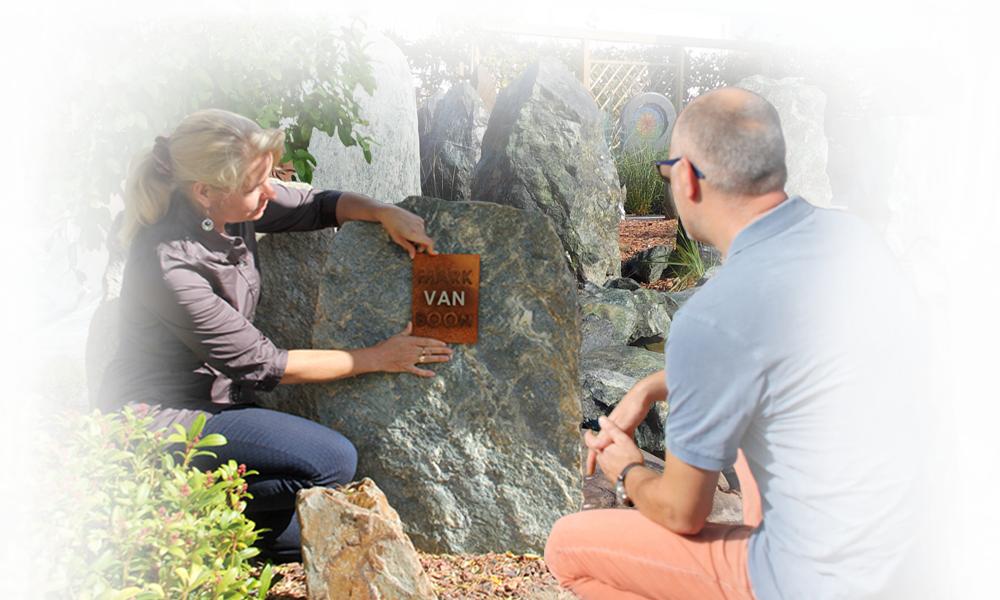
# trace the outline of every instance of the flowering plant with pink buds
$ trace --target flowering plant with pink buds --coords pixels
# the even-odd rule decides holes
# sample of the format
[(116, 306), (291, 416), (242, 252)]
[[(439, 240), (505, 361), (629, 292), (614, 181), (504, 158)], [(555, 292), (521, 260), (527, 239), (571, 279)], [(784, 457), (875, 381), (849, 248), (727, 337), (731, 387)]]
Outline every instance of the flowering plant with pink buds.
[(35, 573), (45, 574), (36, 587), (45, 599), (112, 600), (193, 599), (206, 600), (266, 598), (272, 574), (269, 564), (257, 575), (248, 561), (259, 552), (252, 546), (257, 538), (254, 523), (243, 515), (247, 497), (245, 477), (256, 473), (232, 461), (206, 473), (190, 465), (193, 457), (211, 452), (205, 448), (226, 444), (225, 438), (217, 434), (200, 437), (206, 419), (201, 415), (188, 431), (177, 424), (175, 433), (153, 432), (146, 429), (152, 418), (126, 408), (119, 414), (67, 414), (49, 426), (40, 436), (38, 450), (43, 466), (39, 478), (37, 517), (40, 544), (34, 551)]

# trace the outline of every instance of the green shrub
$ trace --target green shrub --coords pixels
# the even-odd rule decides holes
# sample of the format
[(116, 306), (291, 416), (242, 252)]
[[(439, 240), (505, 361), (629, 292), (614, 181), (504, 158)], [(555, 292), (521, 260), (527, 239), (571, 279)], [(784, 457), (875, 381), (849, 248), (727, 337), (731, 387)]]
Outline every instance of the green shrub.
[(654, 151), (649, 147), (633, 150), (620, 152), (616, 157), (616, 163), (620, 184), (626, 187), (626, 197), (624, 203), (626, 213), (636, 215), (664, 214), (663, 198), (665, 185), (654, 165), (656, 161), (669, 159), (669, 150)]
[(706, 271), (706, 266), (703, 261), (697, 243), (688, 236), (682, 224), (678, 221), (677, 233), (674, 248), (668, 260), (668, 265), (676, 280), (672, 286), (670, 291), (677, 291), (692, 287), (699, 281)]
[(87, 371), (81, 362), (64, 354), (44, 362), (41, 368), (28, 376), (28, 387), (56, 403), (70, 407), (83, 390), (83, 384), (87, 382)]
[[(40, 434), (38, 448), (41, 469), (39, 475), (38, 538), (44, 546), (36, 551), (35, 566), (45, 578), (42, 596), (47, 599), (105, 600), (190, 599), (235, 600), (254, 597), (264, 599), (270, 585), (271, 571), (269, 565), (255, 578), (247, 561), (259, 552), (252, 546), (257, 537), (253, 523), (244, 516), (247, 470), (233, 461), (207, 473), (190, 466), (195, 455), (212, 454), (202, 448), (225, 444), (225, 438), (217, 434), (200, 437), (206, 419), (200, 415), (189, 431), (176, 424), (177, 433), (151, 432), (145, 427), (151, 420), (126, 409), (123, 413), (105, 416), (96, 411), (89, 415), (68, 414)], [(182, 448), (172, 454), (167, 449), (174, 442)]]
[(0, 358), (0, 395), (7, 394), (17, 389), (18, 384), (17, 373), (18, 368), (22, 364), (18, 362), (12, 364), (5, 355)]

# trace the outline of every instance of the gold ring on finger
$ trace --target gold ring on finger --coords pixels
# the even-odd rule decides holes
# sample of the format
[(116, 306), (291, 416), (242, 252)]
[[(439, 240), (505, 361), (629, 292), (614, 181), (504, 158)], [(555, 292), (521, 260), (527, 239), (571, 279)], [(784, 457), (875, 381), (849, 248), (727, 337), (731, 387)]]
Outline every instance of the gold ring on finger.
[(424, 355), (422, 355), (418, 358), (418, 362), (420, 363), (423, 363), (425, 359)]

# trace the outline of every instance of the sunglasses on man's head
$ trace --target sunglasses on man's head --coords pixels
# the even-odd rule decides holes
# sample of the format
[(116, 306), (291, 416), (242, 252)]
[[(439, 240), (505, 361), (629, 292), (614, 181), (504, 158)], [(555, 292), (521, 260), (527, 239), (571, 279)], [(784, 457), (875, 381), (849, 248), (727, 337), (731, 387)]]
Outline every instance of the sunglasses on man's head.
[[(655, 163), (660, 176), (663, 181), (668, 184), (670, 183), (670, 168), (684, 157), (679, 157), (677, 158), (661, 161)], [(698, 179), (704, 179), (705, 175), (691, 163), (693, 171)]]

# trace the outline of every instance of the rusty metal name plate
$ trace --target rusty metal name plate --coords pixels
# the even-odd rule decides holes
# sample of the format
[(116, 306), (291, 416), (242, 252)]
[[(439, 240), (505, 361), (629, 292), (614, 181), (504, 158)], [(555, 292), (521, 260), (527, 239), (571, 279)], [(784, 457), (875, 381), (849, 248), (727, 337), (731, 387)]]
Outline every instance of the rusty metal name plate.
[(442, 254), (434, 256), (426, 254), (417, 254), (413, 262), (413, 296), (412, 300), (413, 324), (412, 335), (434, 338), (449, 343), (476, 343), (478, 339), (478, 328), (480, 255), (458, 254)]

